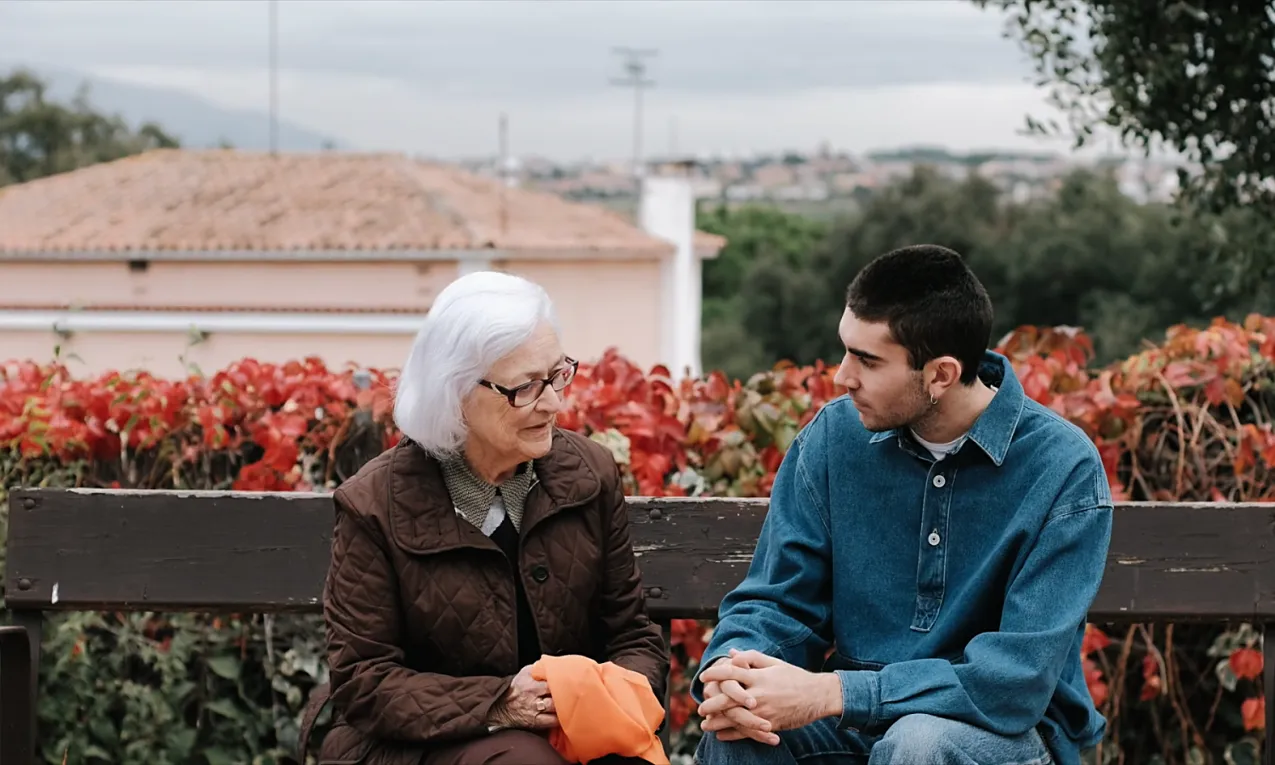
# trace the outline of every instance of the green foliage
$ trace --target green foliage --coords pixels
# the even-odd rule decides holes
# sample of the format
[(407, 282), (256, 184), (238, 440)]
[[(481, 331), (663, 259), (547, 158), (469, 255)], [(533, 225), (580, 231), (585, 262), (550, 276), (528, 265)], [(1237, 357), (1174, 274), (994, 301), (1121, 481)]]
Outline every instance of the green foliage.
[[(1009, 34), (1017, 37), (1034, 62), (1040, 83), (1051, 88), (1051, 103), (1065, 113), (1077, 146), (1093, 141), (1097, 124), (1114, 129), (1125, 142), (1148, 149), (1164, 148), (1202, 166), (1203, 172), (1193, 177), (1182, 176), (1189, 196), (1214, 211), (1252, 203), (1270, 209), (1275, 193), (1264, 181), (1275, 176), (1275, 156), (1268, 150), (1273, 138), (1271, 109), (1275, 104), (1275, 15), (1270, 2), (1213, 3), (1176, 0), (974, 0), (1009, 13)], [(1064, 130), (1055, 122), (1032, 121), (1029, 125), (1039, 132), (1058, 133)]]
[[(1179, 177), (1187, 213), (1215, 216), (1246, 208), (1268, 218), (1275, 207), (1275, 155), (1269, 149), (1275, 136), (1275, 55), (1275, 6), (1270, 2), (1212, 3), (1175, 0), (973, 0), (980, 6), (992, 6), (1008, 13), (1007, 35), (1017, 38), (1034, 63), (1040, 84), (1051, 88), (1050, 102), (1066, 116), (1066, 128), (1051, 120), (1028, 119), (1028, 129), (1041, 134), (1071, 133), (1079, 147), (1102, 139), (1094, 128), (1103, 124), (1126, 144), (1184, 160)], [(1236, 246), (1219, 250), (1212, 263), (1216, 278), (1207, 286), (1221, 296), (1255, 297), (1246, 286), (1275, 280), (1275, 249), (1241, 237)]]
[(859, 211), (830, 226), (765, 208), (749, 208), (707, 215), (710, 227), (730, 240), (717, 261), (705, 264), (704, 365), (736, 373), (786, 360), (803, 363), (840, 357), (835, 330), (849, 282), (864, 264), (895, 247), (922, 242), (946, 245), (962, 253), (984, 282), (996, 307), (995, 338), (1021, 324), (1083, 326), (1093, 339), (1100, 363), (1129, 354), (1173, 324), (1201, 325), (1215, 314), (1234, 319), (1275, 304), (1275, 288), (1260, 276), (1265, 253), (1275, 252), (1275, 225), (1256, 209), (1231, 209), (1218, 214), (1187, 214), (1173, 205), (1140, 204), (1121, 193), (1113, 177), (1100, 171), (1078, 170), (1064, 176), (1050, 195), (1014, 203), (992, 183), (976, 174), (958, 181), (922, 165), (909, 176), (876, 192)]
[(801, 277), (791, 278), (793, 274), (803, 274), (802, 268), (812, 250), (820, 246), (828, 234), (828, 226), (821, 221), (767, 207), (753, 206), (735, 209), (722, 205), (698, 211), (697, 224), (702, 231), (728, 236), (729, 242), (716, 259), (705, 261), (703, 273), (703, 355), (729, 376), (742, 378), (773, 363), (773, 348), (791, 327), (784, 324), (784, 318), (800, 314), (801, 302), (815, 285), (801, 284)]
[[(63, 368), (16, 362), (0, 365), (0, 411), (12, 412), (0, 457), (0, 485), (211, 489), (330, 489), (389, 444), (389, 377), (374, 369), (366, 376), (332, 371), (314, 359), (277, 366), (243, 360), (207, 379), (162, 380), (138, 375), (72, 379)], [(139, 761), (158, 765), (284, 762), (295, 749), (300, 716), (311, 689), (325, 679), (323, 623), (319, 617), (65, 613), (48, 618), (40, 667), (40, 728), (43, 762), (92, 765)], [(1012, 356), (1028, 394), (1083, 427), (1103, 454), (1116, 497), (1258, 500), (1275, 498), (1275, 403), (1265, 390), (1275, 353), (1275, 319), (1254, 316), (1243, 327), (1216, 323), (1203, 332), (1174, 330), (1164, 343), (1117, 368), (1089, 369), (1084, 336), (1025, 326), (998, 348)], [(787, 367), (731, 381), (718, 372), (676, 390), (612, 353), (582, 368), (558, 424), (585, 433), (612, 449), (630, 493), (765, 496), (795, 435), (837, 391), (827, 366)], [(1114, 724), (1098, 763), (1120, 750), (1133, 762), (1193, 763), (1179, 755), (1194, 747), (1216, 763), (1226, 750), (1239, 762), (1261, 722), (1261, 642), (1251, 629), (1193, 625), (1147, 628), (1135, 624), (1109, 636), (1093, 630), (1085, 648), (1089, 686)], [(670, 708), (675, 753), (692, 750), (697, 734), (686, 674), (702, 657), (707, 624), (675, 619), (671, 632), (674, 673)]]
[(95, 111), (90, 105), (85, 91), (81, 91), (69, 105), (52, 102), (47, 98), (47, 84), (30, 71), (18, 69), (0, 78), (0, 186), (22, 182), (132, 155), (151, 149), (177, 147), (177, 141), (156, 125), (148, 123), (134, 131), (122, 119)]
[(828, 230), (826, 224), (803, 217), (786, 214), (776, 209), (758, 206), (733, 209), (724, 205), (700, 209), (697, 214), (697, 227), (704, 232), (731, 236), (730, 241), (718, 257), (705, 263), (703, 281), (704, 293), (719, 296), (728, 296), (738, 292), (748, 277), (748, 269), (756, 260), (767, 259), (788, 267), (797, 267), (806, 259), (807, 253), (824, 239)]
[(86, 763), (145, 762), (153, 763), (264, 764), (287, 761), (295, 749), (300, 713), (309, 689), (326, 679), (326, 665), (322, 656), (322, 623), (318, 617), (278, 617), (225, 618), (190, 615), (71, 613), (47, 621), (40, 681), (42, 691), (39, 709), (43, 759), (48, 762)]
[[(37, 761), (54, 765), (102, 765), (140, 761), (153, 765), (218, 765), (294, 763), (302, 712), (311, 689), (327, 680), (324, 625), (320, 616), (227, 615), (85, 612), (46, 615), (39, 672), (38, 722), (41, 748)], [(0, 539), (7, 539), (7, 487), (15, 485), (79, 486), (84, 465), (23, 464), (6, 453), (0, 479)], [(226, 488), (212, 473), (203, 488)], [(0, 547), (0, 575), (5, 569)]]

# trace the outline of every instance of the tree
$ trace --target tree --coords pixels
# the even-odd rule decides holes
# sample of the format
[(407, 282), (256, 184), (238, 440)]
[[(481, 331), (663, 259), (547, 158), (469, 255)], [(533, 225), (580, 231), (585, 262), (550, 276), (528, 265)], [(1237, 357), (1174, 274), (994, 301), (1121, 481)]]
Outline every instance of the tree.
[(1111, 174), (1080, 170), (1063, 177), (1055, 192), (1019, 204), (1008, 200), (993, 183), (975, 174), (959, 182), (920, 165), (910, 176), (877, 191), (858, 213), (831, 226), (823, 237), (798, 216), (759, 208), (708, 215), (713, 230), (732, 242), (715, 263), (705, 264), (704, 364), (743, 375), (785, 359), (801, 364), (841, 357), (834, 329), (844, 307), (845, 289), (860, 269), (878, 255), (906, 244), (935, 243), (960, 251), (986, 286), (997, 310), (993, 340), (1021, 324), (1082, 326), (1092, 337), (1100, 363), (1137, 351), (1142, 343), (1178, 323), (1201, 325), (1218, 314), (1237, 320), (1275, 304), (1275, 285), (1228, 283), (1231, 272), (1222, 262), (1230, 251), (1275, 251), (1275, 225), (1255, 208), (1234, 208), (1218, 215), (1183, 216), (1171, 205), (1138, 203), (1121, 193)]
[(758, 205), (749, 205), (733, 208), (724, 204), (698, 210), (696, 226), (705, 232), (729, 236), (729, 240), (717, 257), (704, 263), (703, 288), (706, 297), (726, 298), (739, 293), (749, 265), (758, 258), (772, 255), (785, 263), (794, 266), (803, 262), (812, 248), (822, 242), (828, 233), (827, 225), (817, 220), (787, 213), (777, 208)]
[[(1275, 4), (1264, 2), (1213, 3), (1193, 0), (973, 0), (982, 7), (991, 6), (1009, 13), (1008, 33), (1017, 38), (1033, 60), (1040, 84), (1051, 87), (1051, 103), (1065, 113), (1078, 147), (1094, 139), (1094, 127), (1106, 124), (1127, 142), (1147, 150), (1164, 147), (1199, 165), (1201, 173), (1182, 175), (1184, 194), (1202, 208), (1214, 212), (1239, 205), (1275, 205), (1275, 155), (1271, 151), (1275, 98)], [(1032, 130), (1053, 133), (1062, 132), (1056, 122), (1044, 123), (1029, 119)]]
[[(1275, 213), (1275, 154), (1270, 149), (1275, 133), (1275, 4), (1271, 0), (1231, 3), (1182, 0), (972, 0), (1008, 12), (1007, 34), (1018, 39), (1033, 61), (1041, 85), (1051, 87), (1051, 103), (1065, 114), (1077, 148), (1093, 141), (1099, 124), (1111, 128), (1126, 142), (1149, 153), (1163, 148), (1182, 157), (1188, 165), (1179, 170), (1182, 214), (1209, 217), (1212, 225), (1225, 227), (1238, 221), (1226, 211), (1243, 208)], [(1219, 307), (1230, 301), (1254, 301), (1275, 277), (1275, 252), (1263, 242), (1223, 231), (1227, 246), (1203, 251), (1197, 267), (1213, 281), (1204, 286)], [(1029, 129), (1044, 134), (1064, 132), (1054, 120), (1047, 123), (1028, 118)]]
[(707, 365), (738, 377), (745, 377), (773, 363), (778, 348), (788, 348), (775, 340), (789, 330), (784, 321), (790, 312), (765, 313), (794, 290), (782, 287), (789, 279), (805, 277), (809, 255), (827, 239), (828, 227), (823, 222), (762, 205), (750, 205), (737, 208), (720, 205), (698, 211), (696, 224), (700, 230), (726, 236), (728, 243), (716, 258), (705, 262), (703, 277), (703, 356)]
[(0, 186), (22, 182), (132, 155), (156, 148), (176, 147), (179, 142), (157, 125), (147, 122), (134, 131), (119, 116), (102, 114), (89, 106), (86, 90), (82, 89), (69, 105), (52, 102), (47, 97), (47, 84), (29, 70), (19, 69), (0, 79)]

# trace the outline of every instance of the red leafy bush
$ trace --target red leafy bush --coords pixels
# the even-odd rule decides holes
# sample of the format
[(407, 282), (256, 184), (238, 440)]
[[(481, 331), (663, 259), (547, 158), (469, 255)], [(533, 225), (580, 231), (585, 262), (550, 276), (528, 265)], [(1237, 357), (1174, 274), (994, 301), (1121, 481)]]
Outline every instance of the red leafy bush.
[[(329, 489), (398, 438), (391, 421), (393, 377), (378, 370), (328, 369), (317, 358), (277, 365), (244, 360), (203, 379), (163, 380), (142, 374), (75, 379), (65, 366), (13, 361), (0, 366), (0, 447), (13, 456), (5, 485), (43, 480), (61, 484), (158, 488), (224, 488), (277, 491)], [(1115, 495), (1127, 499), (1275, 500), (1275, 434), (1272, 430), (1272, 362), (1275, 358), (1275, 319), (1253, 316), (1241, 325), (1219, 321), (1203, 329), (1172, 328), (1163, 343), (1107, 368), (1091, 369), (1091, 345), (1083, 333), (1070, 328), (1020, 328), (999, 342), (1029, 395), (1081, 426), (1098, 445)], [(629, 494), (767, 496), (782, 457), (799, 429), (837, 394), (832, 367), (781, 365), (740, 382), (717, 373), (676, 383), (662, 366), (645, 372), (614, 352), (580, 368), (559, 421), (562, 427), (585, 433), (608, 447), (622, 466)], [(1150, 628), (1135, 625), (1119, 640), (1091, 625), (1084, 646), (1086, 676), (1094, 699), (1114, 723), (1110, 743), (1132, 758), (1157, 753), (1168, 763), (1227, 748), (1258, 746), (1257, 739), (1238, 738), (1263, 726), (1260, 637), (1248, 627), (1186, 640), (1169, 625), (1158, 638)], [(677, 673), (671, 712), (674, 725), (695, 732), (684, 670), (693, 669), (703, 651), (708, 625), (686, 620), (672, 625)], [(1183, 650), (1189, 643), (1194, 688), (1185, 688)], [(1133, 700), (1123, 690), (1131, 683), (1139, 689)], [(1217, 696), (1199, 701), (1204, 686)]]

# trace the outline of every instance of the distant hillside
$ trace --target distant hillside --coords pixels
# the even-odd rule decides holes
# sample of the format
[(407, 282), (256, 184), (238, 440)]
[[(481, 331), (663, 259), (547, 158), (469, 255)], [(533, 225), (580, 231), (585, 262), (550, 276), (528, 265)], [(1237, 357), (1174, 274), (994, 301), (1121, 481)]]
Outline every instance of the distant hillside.
[(1048, 163), (1058, 159), (1059, 155), (1051, 153), (1004, 150), (997, 150), (964, 154), (953, 152), (941, 147), (921, 146), (869, 152), (864, 156), (872, 162), (896, 162), (957, 164), (975, 166), (994, 161), (1026, 161), (1040, 163)]
[[(156, 122), (168, 133), (177, 137), (184, 147), (195, 148), (215, 147), (224, 143), (247, 150), (265, 150), (269, 148), (269, 118), (265, 111), (237, 110), (225, 109), (196, 96), (178, 90), (148, 87), (37, 66), (28, 66), (32, 71), (50, 84), (51, 96), (61, 101), (70, 100), (82, 85), (88, 85), (88, 99), (95, 109), (107, 113), (117, 113), (134, 126), (146, 121)], [(279, 149), (285, 151), (314, 151), (326, 148), (350, 149), (348, 144), (286, 120), (279, 120)], [(0, 72), (8, 72), (20, 64), (0, 59)]]

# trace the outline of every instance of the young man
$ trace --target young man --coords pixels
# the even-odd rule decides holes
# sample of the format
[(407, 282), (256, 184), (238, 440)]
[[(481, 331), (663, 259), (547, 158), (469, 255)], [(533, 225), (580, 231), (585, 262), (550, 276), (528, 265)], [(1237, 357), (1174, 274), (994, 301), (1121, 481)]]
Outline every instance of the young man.
[(847, 352), (835, 378), (849, 394), (827, 404), (790, 446), (774, 483), (769, 510), (749, 572), (725, 601), (692, 691), (705, 718), (697, 760), (702, 765), (765, 765), (864, 762), (870, 765), (1080, 763), (1079, 751), (1098, 742), (1106, 726), (1087, 693), (1080, 656), (1085, 620), (1104, 571), (1112, 519), (1112, 498), (1097, 449), (1081, 430), (1026, 396), (1006, 358), (988, 351), (993, 309), (983, 287), (956, 253), (938, 246), (913, 246), (891, 252), (870, 263), (852, 282), (838, 332)]

